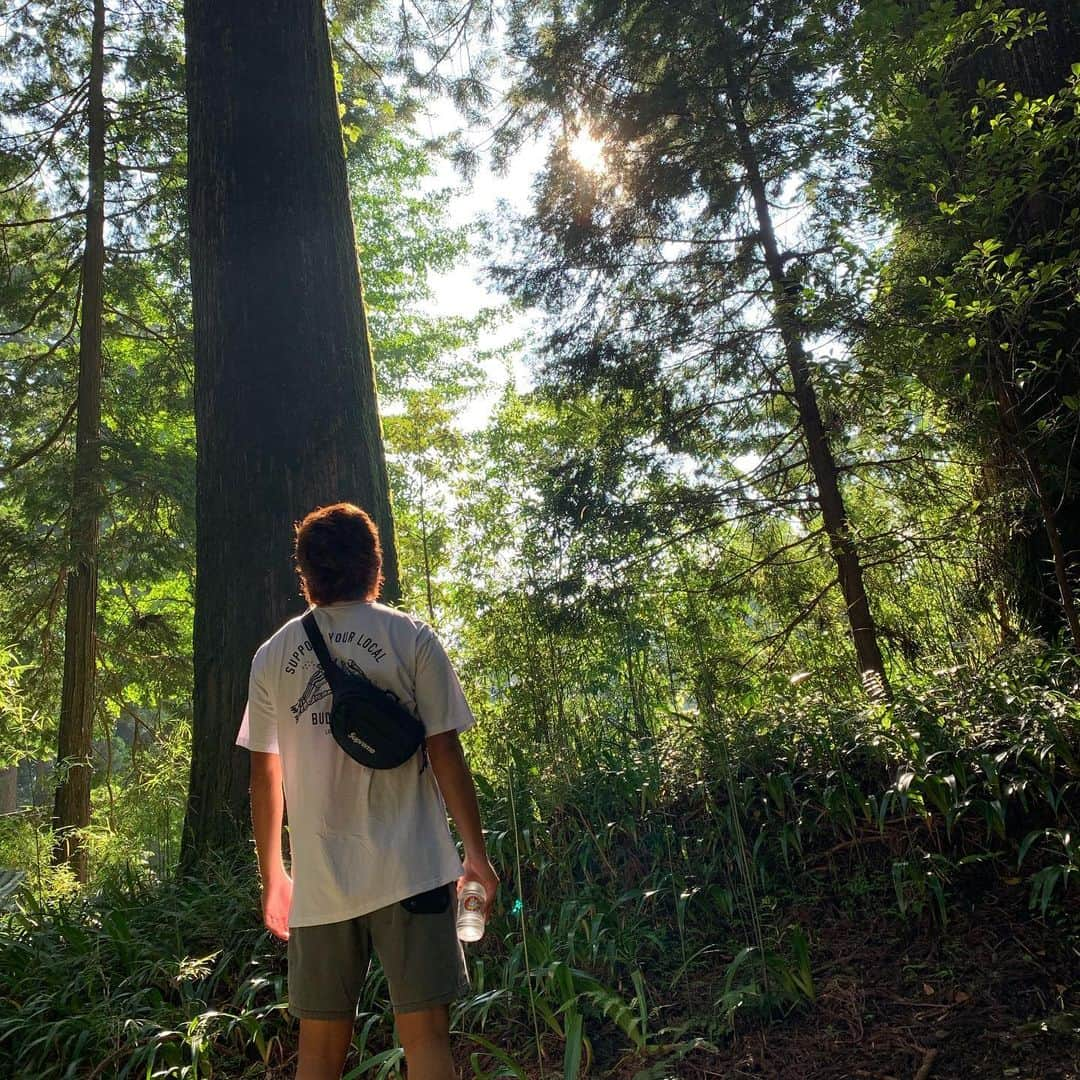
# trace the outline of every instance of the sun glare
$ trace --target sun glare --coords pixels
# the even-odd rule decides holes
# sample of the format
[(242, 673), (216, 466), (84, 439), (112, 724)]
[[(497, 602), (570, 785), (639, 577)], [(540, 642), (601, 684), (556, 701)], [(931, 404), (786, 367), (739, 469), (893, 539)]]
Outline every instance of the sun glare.
[(583, 129), (574, 136), (569, 145), (570, 155), (581, 167), (590, 172), (600, 172), (604, 167), (604, 142), (595, 138), (587, 129)]

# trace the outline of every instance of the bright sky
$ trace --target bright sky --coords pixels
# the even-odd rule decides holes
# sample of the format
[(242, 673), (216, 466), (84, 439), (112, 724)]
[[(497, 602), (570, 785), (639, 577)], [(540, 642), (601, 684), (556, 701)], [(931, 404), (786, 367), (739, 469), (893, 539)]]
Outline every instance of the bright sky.
[[(475, 224), (485, 216), (498, 213), (500, 201), (504, 201), (513, 212), (524, 213), (530, 209), (532, 184), (545, 156), (545, 147), (537, 142), (522, 147), (505, 175), (494, 175), (481, 152), (481, 163), (475, 178), (465, 183), (448, 162), (443, 162), (430, 183), (433, 188), (452, 188), (456, 192), (449, 206), (449, 225), (456, 226)], [(473, 255), (450, 273), (431, 275), (430, 282), (433, 296), (431, 308), (439, 313), (471, 315), (486, 307), (497, 307), (507, 304), (506, 298), (488, 288), (483, 279), (483, 264), (479, 255)], [(465, 429), (475, 430), (484, 426), (502, 387), (512, 377), (518, 389), (525, 390), (530, 386), (529, 372), (518, 350), (509, 372), (500, 361), (491, 361), (487, 371), (492, 384), (490, 392), (472, 401), (463, 411), (460, 420)], [(520, 338), (527, 348), (538, 324), (539, 314), (510, 313), (498, 330), (482, 335), (481, 348), (498, 348)], [(432, 109), (428, 114), (425, 135), (438, 135), (461, 124), (457, 114), (449, 103)], [(484, 139), (483, 132), (473, 136), (478, 144)]]
[[(495, 176), (484, 161), (474, 179), (466, 184), (445, 161), (431, 182), (434, 188), (452, 187), (459, 190), (450, 205), (451, 225), (473, 224), (484, 215), (495, 213), (502, 199), (517, 213), (527, 213), (531, 207), (532, 184), (545, 159), (546, 147), (539, 142), (523, 147), (506, 176)], [(467, 404), (459, 418), (462, 428), (473, 432), (485, 426), (502, 387), (511, 376), (519, 390), (527, 390), (531, 384), (529, 368), (523, 356), (539, 329), (541, 316), (538, 312), (511, 315), (496, 332), (485, 335), (481, 342), (482, 347), (497, 347), (521, 338), (524, 347), (515, 357), (509, 373), (498, 360), (489, 364), (490, 391)], [(483, 261), (475, 255), (450, 273), (431, 276), (433, 311), (471, 315), (483, 308), (505, 304), (505, 298), (487, 288), (483, 280)], [(602, 143), (583, 129), (572, 145), (573, 156), (587, 169), (603, 168)], [(452, 108), (448, 105), (429, 115), (427, 135), (436, 135), (458, 122)], [(761, 460), (757, 454), (747, 454), (735, 459), (733, 463), (740, 472), (751, 473)]]

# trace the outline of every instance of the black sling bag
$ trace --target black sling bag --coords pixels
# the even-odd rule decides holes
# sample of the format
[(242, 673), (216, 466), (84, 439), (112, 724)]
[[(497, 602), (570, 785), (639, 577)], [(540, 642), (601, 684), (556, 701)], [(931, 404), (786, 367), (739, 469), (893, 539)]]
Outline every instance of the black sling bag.
[(313, 613), (309, 611), (302, 619), (302, 625), (320, 663), (333, 696), (330, 724), (333, 737), (346, 753), (360, 764), (375, 769), (389, 769), (397, 767), (409, 760), (423, 744), (426, 733), (422, 723), (403, 707), (391, 693), (379, 687), (361, 673), (344, 669), (332, 660)]

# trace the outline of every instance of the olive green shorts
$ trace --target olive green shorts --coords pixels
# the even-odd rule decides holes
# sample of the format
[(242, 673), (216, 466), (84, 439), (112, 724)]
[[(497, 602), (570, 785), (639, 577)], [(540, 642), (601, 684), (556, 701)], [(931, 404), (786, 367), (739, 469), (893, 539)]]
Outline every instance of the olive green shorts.
[(462, 948), (457, 938), (452, 886), (447, 885), (343, 922), (291, 928), (288, 943), (288, 986), (290, 1014), (302, 1019), (353, 1019), (368, 971), (373, 946), (386, 975), (394, 1012), (415, 1012), (452, 1001), (467, 989), (469, 984)]

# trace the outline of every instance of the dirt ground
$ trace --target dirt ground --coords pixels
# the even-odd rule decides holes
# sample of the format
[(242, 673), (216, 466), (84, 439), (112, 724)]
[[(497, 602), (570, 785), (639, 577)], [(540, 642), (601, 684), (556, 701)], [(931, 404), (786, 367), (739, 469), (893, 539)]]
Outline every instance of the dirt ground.
[(1074, 890), (1069, 910), (1044, 917), (1028, 909), (1028, 888), (999, 881), (950, 914), (944, 931), (931, 923), (905, 924), (895, 913), (850, 912), (827, 900), (793, 913), (810, 933), (816, 1001), (763, 1029), (740, 1032), (727, 1045), (695, 1050), (677, 1062), (624, 1061), (611, 1075), (627, 1080), (644, 1071), (649, 1080), (694, 1080), (749, 1077), (776, 1080), (958, 1080), (970, 1078), (1001, 1080), (1077, 1080), (1080, 1076), (1080, 899)]

